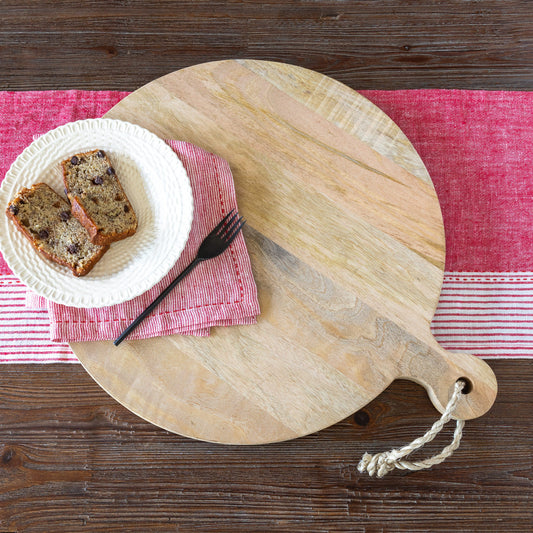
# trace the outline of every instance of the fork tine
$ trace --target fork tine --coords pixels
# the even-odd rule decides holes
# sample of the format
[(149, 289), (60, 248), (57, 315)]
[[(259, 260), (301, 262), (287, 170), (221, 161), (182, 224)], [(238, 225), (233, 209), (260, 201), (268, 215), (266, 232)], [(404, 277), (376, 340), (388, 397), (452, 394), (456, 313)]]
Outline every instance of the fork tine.
[(226, 239), (228, 246), (231, 244), (238, 234), (246, 222), (247, 221), (242, 218), (244, 217), (240, 217), (235, 225), (232, 229), (230, 234), (226, 237)]
[(216, 232), (219, 237), (223, 237), (225, 235), (230, 232), (232, 226), (235, 220), (238, 216), (238, 213), (234, 213), (229, 220), (227, 220), (224, 226)]
[(234, 209), (230, 210), (225, 217), (214, 227), (210, 234), (214, 234), (218, 232), (224, 225), (228, 219), (233, 213), (236, 210)]
[(225, 237), (228, 238), (230, 234), (232, 234), (237, 225), (240, 223), (243, 217), (242, 216), (238, 216), (238, 213), (235, 213), (235, 214), (228, 222), (225, 228)]

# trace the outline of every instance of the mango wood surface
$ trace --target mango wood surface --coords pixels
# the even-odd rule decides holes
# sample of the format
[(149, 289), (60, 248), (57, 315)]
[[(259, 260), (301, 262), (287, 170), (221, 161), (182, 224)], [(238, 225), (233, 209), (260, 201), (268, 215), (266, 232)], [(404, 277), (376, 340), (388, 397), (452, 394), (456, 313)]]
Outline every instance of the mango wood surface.
[(229, 160), (234, 175), (239, 206), (248, 223), (246, 235), (259, 292), (261, 315), (256, 326), (216, 328), (209, 339), (175, 336), (126, 342), (116, 349), (111, 342), (70, 344), (86, 369), (107, 392), (138, 415), (170, 431), (203, 440), (236, 444), (268, 443), (303, 436), (336, 423), (367, 404), (397, 378), (407, 378), (423, 384), (436, 408), (443, 411), (458, 377), (467, 377), (474, 389), (462, 398), (456, 412), (461, 419), (482, 416), (494, 402), (497, 381), (487, 364), (475, 357), (444, 352), (432, 337), (429, 326), (439, 297), (444, 265), (444, 233), (437, 196), (421, 160), (398, 127), (379, 110), (353, 90), (316, 72), (280, 63), (244, 60), (214, 62), (187, 68), (154, 81), (123, 100), (106, 115), (139, 124), (162, 137), (190, 141)]

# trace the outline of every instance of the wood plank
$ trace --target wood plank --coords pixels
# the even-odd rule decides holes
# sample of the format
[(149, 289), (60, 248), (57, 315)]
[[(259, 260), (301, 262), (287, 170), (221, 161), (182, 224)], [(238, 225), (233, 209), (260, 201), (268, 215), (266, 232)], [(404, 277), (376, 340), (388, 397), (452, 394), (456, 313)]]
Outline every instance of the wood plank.
[(259, 3), (251, 0), (235, 2), (162, 1), (130, 2), (116, 5), (94, 0), (86, 2), (62, 1), (60, 7), (52, 0), (34, 3), (3, 0), (0, 30), (0, 63), (9, 76), (0, 76), (0, 89), (26, 90), (35, 89), (82, 88), (133, 90), (169, 72), (206, 61), (233, 58), (269, 59), (307, 67), (328, 75), (357, 89), (389, 89), (431, 87), (492, 89), (510, 87), (529, 90), (533, 52), (530, 30), (533, 16), (528, 1), (507, 0), (504, 10), (500, 1), (437, 3), (429, 0), (416, 1), (346, 2), (325, 1), (298, 3), (277, 0)]
[[(3, 366), (0, 376), (0, 429), (2, 481), (0, 485), (0, 525), (4, 531), (123, 531), (139, 530), (256, 531), (271, 529), (278, 531), (361, 531), (379, 528), (398, 531), (452, 530), (460, 519), (462, 530), (477, 531), (492, 523), (494, 531), (526, 531), (531, 523), (531, 433), (528, 424), (533, 386), (533, 361), (489, 361), (500, 383), (500, 394), (492, 410), (482, 418), (467, 422), (461, 448), (440, 467), (413, 475), (399, 471), (379, 480), (360, 475), (355, 467), (364, 451), (376, 452), (403, 445), (424, 432), (438, 416), (421, 388), (407, 381), (396, 381), (362, 411), (323, 431), (290, 442), (253, 447), (230, 447), (191, 440), (154, 427), (116, 403), (77, 365), (49, 365)], [(437, 452), (451, 437), (452, 424), (418, 457)]]

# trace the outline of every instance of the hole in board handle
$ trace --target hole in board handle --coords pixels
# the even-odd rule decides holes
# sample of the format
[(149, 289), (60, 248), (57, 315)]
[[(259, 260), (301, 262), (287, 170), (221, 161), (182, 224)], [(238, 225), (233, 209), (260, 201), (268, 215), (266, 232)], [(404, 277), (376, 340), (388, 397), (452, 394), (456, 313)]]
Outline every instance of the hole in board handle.
[(464, 381), (465, 384), (461, 392), (466, 395), (473, 391), (473, 385), (471, 381), (467, 378), (465, 377), (461, 377), (456, 381)]

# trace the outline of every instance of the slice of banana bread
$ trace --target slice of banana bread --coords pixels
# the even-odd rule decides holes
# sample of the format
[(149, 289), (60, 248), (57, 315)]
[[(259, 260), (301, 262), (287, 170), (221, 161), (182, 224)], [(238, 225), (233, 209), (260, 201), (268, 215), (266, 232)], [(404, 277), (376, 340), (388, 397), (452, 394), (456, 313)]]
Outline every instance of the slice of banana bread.
[(109, 244), (135, 234), (137, 227), (137, 219), (133, 209), (118, 179), (109, 159), (103, 150), (94, 150), (89, 152), (77, 154), (62, 162), (63, 176), (66, 192), (71, 203), (72, 213), (88, 231), (92, 242), (96, 244)]
[(29, 189), (25, 188), (21, 190), (8, 206), (6, 210), (7, 216), (14, 222), (16, 226), (30, 241), (35, 249), (47, 258), (71, 269), (74, 275), (82, 276), (88, 273), (107, 250), (109, 246), (103, 246), (92, 244), (87, 231), (75, 217), (71, 216), (70, 204), (45, 183), (37, 183)]

